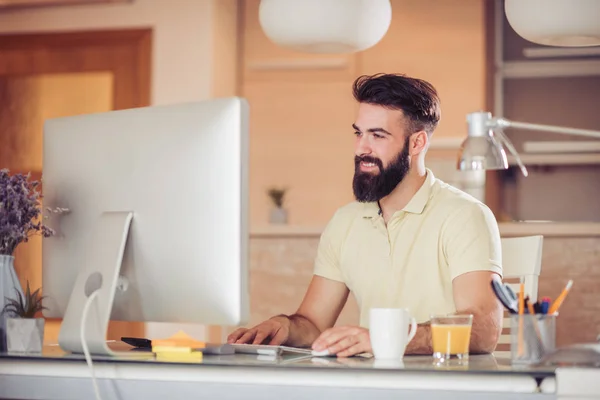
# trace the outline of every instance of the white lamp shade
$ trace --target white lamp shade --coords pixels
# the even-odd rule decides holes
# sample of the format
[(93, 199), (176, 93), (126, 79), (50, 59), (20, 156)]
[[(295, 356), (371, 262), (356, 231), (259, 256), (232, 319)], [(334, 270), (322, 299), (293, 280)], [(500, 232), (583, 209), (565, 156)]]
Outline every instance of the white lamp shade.
[(390, 25), (392, 12), (390, 0), (261, 0), (259, 11), (259, 20), (264, 32), (269, 39), (280, 46), (302, 52), (315, 53), (350, 53), (364, 50), (378, 43), (385, 35)]
[(515, 32), (528, 41), (544, 45), (575, 47), (591, 46), (600, 45), (600, 0), (505, 0), (505, 13), (508, 21)]

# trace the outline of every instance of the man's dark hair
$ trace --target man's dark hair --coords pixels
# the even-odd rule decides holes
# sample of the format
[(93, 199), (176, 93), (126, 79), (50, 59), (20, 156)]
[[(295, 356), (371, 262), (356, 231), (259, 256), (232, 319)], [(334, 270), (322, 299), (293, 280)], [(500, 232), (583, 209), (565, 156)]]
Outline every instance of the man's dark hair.
[(356, 79), (353, 85), (354, 98), (359, 102), (383, 106), (391, 109), (402, 110), (409, 123), (407, 135), (423, 130), (430, 136), (437, 126), (440, 118), (440, 101), (436, 89), (429, 83), (423, 80), (409, 77), (402, 74), (378, 74), (370, 76), (364, 75)]

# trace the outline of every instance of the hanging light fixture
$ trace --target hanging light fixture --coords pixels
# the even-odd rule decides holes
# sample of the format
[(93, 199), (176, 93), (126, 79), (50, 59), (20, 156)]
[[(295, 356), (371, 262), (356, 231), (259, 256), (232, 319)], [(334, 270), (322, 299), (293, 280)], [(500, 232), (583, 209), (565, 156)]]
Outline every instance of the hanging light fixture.
[(505, 0), (505, 13), (508, 21), (515, 32), (528, 41), (539, 44), (545, 45), (571, 47), (594, 46), (600, 45), (600, 1), (596, 0)]
[(383, 38), (390, 26), (392, 12), (390, 0), (261, 0), (259, 8), (259, 20), (263, 30), (268, 38), (279, 46), (302, 52), (315, 53), (350, 53), (364, 50), (373, 46)]

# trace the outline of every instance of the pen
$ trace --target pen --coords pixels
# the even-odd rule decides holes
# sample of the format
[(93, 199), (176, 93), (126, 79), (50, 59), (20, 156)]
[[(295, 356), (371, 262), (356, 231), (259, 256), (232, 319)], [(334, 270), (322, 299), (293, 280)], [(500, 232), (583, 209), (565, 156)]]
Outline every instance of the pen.
[(543, 297), (541, 305), (541, 313), (543, 314), (547, 314), (548, 312), (550, 302), (550, 298), (546, 297)]
[(559, 308), (568, 294), (572, 286), (573, 282), (572, 280), (569, 280), (566, 286), (555, 301), (552, 304), (548, 312), (549, 314), (553, 314), (557, 312)]

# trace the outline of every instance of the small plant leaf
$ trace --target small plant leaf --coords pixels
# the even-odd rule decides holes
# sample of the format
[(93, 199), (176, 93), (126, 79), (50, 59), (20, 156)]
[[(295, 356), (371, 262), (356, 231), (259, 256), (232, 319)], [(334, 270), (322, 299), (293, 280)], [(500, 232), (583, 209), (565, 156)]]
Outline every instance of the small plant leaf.
[(286, 193), (286, 189), (282, 188), (272, 188), (268, 190), (268, 194), (269, 196), (277, 207), (281, 207), (283, 206), (284, 198)]
[(43, 306), (42, 301), (45, 297), (40, 295), (40, 288), (31, 293), (29, 282), (27, 282), (26, 290), (23, 296), (20, 291), (15, 290), (17, 294), (17, 298), (14, 299), (6, 297), (6, 303), (1, 313), (11, 314), (17, 317), (24, 318), (34, 318), (36, 313), (48, 308)]

